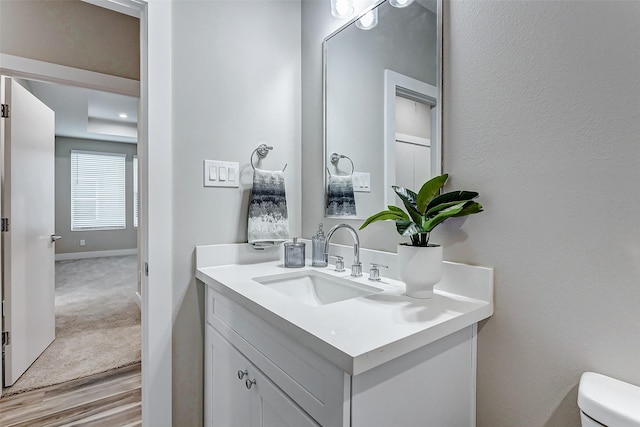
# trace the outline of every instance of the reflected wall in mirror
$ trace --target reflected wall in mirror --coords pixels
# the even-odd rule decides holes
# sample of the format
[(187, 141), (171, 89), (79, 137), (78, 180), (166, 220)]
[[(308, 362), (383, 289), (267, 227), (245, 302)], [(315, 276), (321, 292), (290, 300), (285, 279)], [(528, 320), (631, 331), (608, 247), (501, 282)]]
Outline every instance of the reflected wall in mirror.
[(367, 31), (358, 27), (356, 18), (326, 38), (324, 42), (324, 127), (325, 215), (330, 217), (365, 218), (385, 208), (386, 204), (397, 204), (391, 185), (401, 185), (417, 191), (420, 185), (430, 178), (442, 172), (440, 127), (441, 119), (440, 93), (441, 65), (441, 1), (416, 1), (404, 8), (392, 7), (386, 0), (376, 3), (377, 25)]

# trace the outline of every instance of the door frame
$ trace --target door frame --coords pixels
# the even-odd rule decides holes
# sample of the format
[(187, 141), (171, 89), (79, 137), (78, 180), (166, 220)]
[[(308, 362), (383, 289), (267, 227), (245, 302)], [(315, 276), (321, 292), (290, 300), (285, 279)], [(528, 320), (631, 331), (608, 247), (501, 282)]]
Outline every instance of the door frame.
[[(140, 236), (139, 245), (143, 267), (142, 282), (142, 419), (145, 426), (172, 426), (172, 320), (173, 316), (172, 297), (172, 184), (171, 53), (167, 46), (171, 46), (171, 3), (163, 0), (90, 0), (89, 3), (140, 18), (140, 82), (103, 74), (4, 54), (0, 54), (0, 73), (10, 76), (70, 85), (125, 94), (133, 94), (140, 97), (138, 152), (140, 180)], [(145, 265), (149, 266), (148, 275), (144, 275)]]

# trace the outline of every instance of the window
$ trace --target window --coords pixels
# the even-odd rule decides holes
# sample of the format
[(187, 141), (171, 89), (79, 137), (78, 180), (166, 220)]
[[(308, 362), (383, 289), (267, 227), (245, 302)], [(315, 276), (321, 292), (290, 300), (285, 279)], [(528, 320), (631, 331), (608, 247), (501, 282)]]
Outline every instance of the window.
[(106, 229), (121, 229), (126, 228), (125, 199), (125, 155), (117, 153), (104, 153), (79, 151), (71, 150), (71, 231)]
[(133, 223), (134, 227), (138, 228), (138, 203), (139, 205), (138, 196), (138, 161), (137, 156), (133, 156)]

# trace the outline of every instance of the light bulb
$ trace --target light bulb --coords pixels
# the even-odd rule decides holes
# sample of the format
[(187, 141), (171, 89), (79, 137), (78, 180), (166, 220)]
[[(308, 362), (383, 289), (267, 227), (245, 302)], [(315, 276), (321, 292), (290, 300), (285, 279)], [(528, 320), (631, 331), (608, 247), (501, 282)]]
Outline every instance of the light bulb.
[(128, 117), (126, 113), (120, 113), (119, 116), (122, 119), (126, 119)]
[(369, 30), (373, 28), (377, 25), (378, 21), (378, 12), (377, 8), (364, 14), (361, 18), (356, 21), (356, 26), (363, 30)]
[(389, 3), (394, 7), (399, 8), (403, 8), (409, 6), (412, 2), (413, 4), (413, 0), (389, 0)]
[(337, 18), (342, 19), (346, 18), (352, 15), (354, 11), (353, 5), (352, 5), (350, 0), (331, 0), (331, 12), (333, 16)]

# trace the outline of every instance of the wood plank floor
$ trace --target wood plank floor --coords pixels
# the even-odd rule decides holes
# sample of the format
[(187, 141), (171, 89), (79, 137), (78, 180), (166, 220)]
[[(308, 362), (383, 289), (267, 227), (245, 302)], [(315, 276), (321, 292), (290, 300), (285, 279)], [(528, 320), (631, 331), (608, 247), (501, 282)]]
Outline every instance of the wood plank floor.
[(132, 427), (141, 425), (141, 380), (140, 363), (131, 366), (41, 389), (26, 392), (0, 399), (0, 426), (4, 427), (77, 426)]

